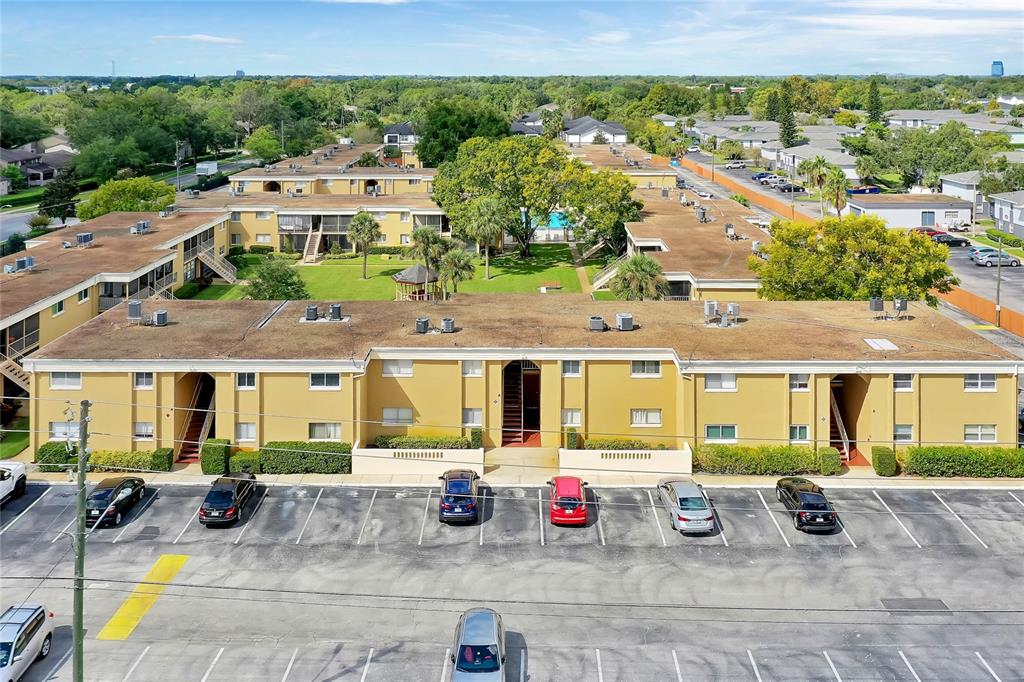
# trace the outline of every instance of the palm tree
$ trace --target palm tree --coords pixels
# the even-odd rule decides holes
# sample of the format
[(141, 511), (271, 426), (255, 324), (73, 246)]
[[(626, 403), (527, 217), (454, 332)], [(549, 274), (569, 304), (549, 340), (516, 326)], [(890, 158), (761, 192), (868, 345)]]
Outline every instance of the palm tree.
[(491, 246), (508, 230), (513, 229), (520, 218), (518, 214), (509, 210), (505, 204), (495, 197), (485, 196), (475, 200), (468, 206), (464, 219), (464, 230), (467, 236), (477, 242), (478, 248), (483, 245), (485, 260), (485, 279), (490, 279), (489, 264), (489, 254)]
[(439, 262), (439, 279), (446, 292), (450, 284), (452, 292), (457, 293), (458, 284), (463, 281), (471, 279), (475, 273), (475, 266), (471, 255), (460, 248), (452, 248), (442, 255)]
[(832, 166), (827, 173), (822, 191), (828, 198), (830, 204), (836, 209), (837, 215), (841, 216), (841, 210), (847, 206), (847, 191), (850, 187), (849, 180), (842, 169), (836, 166)]
[(413, 230), (412, 235), (412, 246), (409, 250), (409, 255), (416, 259), (422, 259), (427, 269), (436, 269), (438, 263), (445, 252), (451, 247), (451, 243), (431, 227), (421, 227)]
[(824, 215), (824, 199), (822, 194), (826, 176), (831, 166), (825, 158), (819, 155), (811, 159), (803, 161), (797, 168), (798, 172), (806, 177), (809, 184), (816, 187), (819, 193), (819, 199), (821, 214)]
[(856, 171), (860, 180), (864, 184), (868, 184), (880, 171), (879, 165), (871, 156), (865, 155), (857, 156), (856, 163)]
[(620, 265), (616, 274), (610, 284), (610, 289), (615, 296), (627, 300), (661, 300), (669, 291), (669, 284), (663, 275), (661, 266), (650, 257), (643, 253), (638, 252), (628, 258)]
[(381, 235), (380, 225), (371, 214), (365, 211), (359, 211), (352, 219), (349, 226), (349, 236), (363, 254), (363, 268), (362, 279), (367, 279), (367, 262), (369, 246), (380, 239)]

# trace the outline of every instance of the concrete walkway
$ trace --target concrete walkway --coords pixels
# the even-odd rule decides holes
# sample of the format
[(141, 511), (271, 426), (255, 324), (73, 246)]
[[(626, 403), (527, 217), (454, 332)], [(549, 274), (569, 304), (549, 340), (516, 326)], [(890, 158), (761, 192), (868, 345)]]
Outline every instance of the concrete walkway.
[(587, 273), (584, 266), (584, 262), (576, 247), (575, 242), (567, 242), (575, 265), (576, 273), (580, 284), (582, 293), (587, 294), (592, 293), (593, 289)]

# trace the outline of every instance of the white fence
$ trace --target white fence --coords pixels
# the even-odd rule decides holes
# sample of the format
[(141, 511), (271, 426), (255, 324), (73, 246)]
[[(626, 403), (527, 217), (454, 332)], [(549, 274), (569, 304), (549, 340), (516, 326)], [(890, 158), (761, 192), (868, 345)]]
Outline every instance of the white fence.
[(559, 449), (559, 468), (561, 474), (576, 476), (607, 474), (653, 474), (666, 475), (681, 474), (688, 475), (692, 473), (692, 451), (687, 444), (681, 450), (613, 450)]
[(398, 475), (441, 476), (446, 470), (459, 468), (472, 470), (482, 476), (484, 472), (484, 452), (482, 448), (472, 449), (400, 449), (360, 448), (353, 448), (352, 459), (352, 474), (363, 475)]

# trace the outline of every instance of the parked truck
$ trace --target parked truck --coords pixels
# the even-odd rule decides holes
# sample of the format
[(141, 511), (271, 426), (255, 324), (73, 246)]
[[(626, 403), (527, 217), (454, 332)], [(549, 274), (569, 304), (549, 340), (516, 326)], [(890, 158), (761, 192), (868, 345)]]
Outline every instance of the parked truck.
[(216, 174), (218, 171), (218, 161), (212, 161), (199, 162), (196, 166), (196, 176), (208, 176)]
[(26, 467), (24, 463), (13, 461), (4, 461), (0, 463), (0, 504), (12, 499), (16, 499), (20, 497), (24, 494), (27, 484)]

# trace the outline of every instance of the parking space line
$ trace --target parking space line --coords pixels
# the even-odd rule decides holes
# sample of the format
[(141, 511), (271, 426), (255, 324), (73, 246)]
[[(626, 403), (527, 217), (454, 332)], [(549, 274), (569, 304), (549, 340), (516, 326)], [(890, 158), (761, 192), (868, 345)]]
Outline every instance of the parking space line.
[(134, 661), (126, 673), (122, 681), (123, 682), (128, 682), (131, 676), (149, 651), (151, 647), (147, 645), (144, 649)]
[(247, 528), (252, 524), (253, 519), (263, 503), (269, 492), (269, 488), (264, 491), (264, 492), (253, 511), (248, 518), (238, 535), (234, 541), (234, 544), (238, 545)]
[(757, 682), (763, 682), (757, 665), (751, 650), (748, 649), (747, 652), (750, 663)]
[(114, 539), (111, 544), (117, 543), (118, 541), (132, 524), (144, 513), (156, 498), (161, 488), (156, 488), (147, 502), (139, 511), (134, 518), (124, 525), (122, 529)]
[(595, 649), (596, 658), (597, 664), (598, 678), (598, 682), (603, 682), (603, 671), (601, 662), (600, 649)]
[(68, 661), (72, 657), (73, 650), (69, 648), (65, 653), (51, 668), (41, 679), (49, 681), (52, 680), (57, 673)]
[(842, 682), (842, 679), (837, 670), (836, 667), (826, 651), (822, 651), (823, 654), (826, 660), (834, 675), (837, 682)]
[(306, 528), (310, 520), (321, 497), (324, 488), (320, 488), (318, 492), (313, 505), (305, 521), (295, 542), (296, 546), (299, 544)]
[(371, 663), (372, 657), (375, 649), (371, 647), (368, 653), (361, 677), (361, 682), (365, 682)]
[(525, 682), (526, 678), (526, 649), (521, 647), (520, 652), (520, 674), (519, 676), (520, 682)]
[(175, 539), (171, 544), (176, 544), (180, 539), (184, 533), (189, 527), (198, 514), (201, 507), (202, 502), (199, 507), (197, 507)]
[(421, 525), (421, 527), (417, 544), (422, 546), (423, 535), (424, 537), (425, 524), (428, 516), (430, 499), (432, 491), (428, 490), (428, 494), (426, 497)]
[(51, 488), (47, 487), (39, 497), (34, 500), (27, 507), (0, 530), (0, 534), (2, 534), (10, 528), (44, 497), (53, 489)]
[(1023, 501), (1015, 495), (1012, 491), (1008, 491), (1008, 494), (1015, 500), (1023, 507), (1024, 507), (1024, 501)]
[(872, 491), (875, 496), (892, 516), (906, 533), (918, 548), (921, 550), (922, 546), (894, 512), (879, 494), (876, 490)]
[(724, 530), (724, 525), (722, 524), (718, 514), (716, 510), (712, 508), (713, 521), (718, 527), (719, 533), (725, 547), (729, 546)]
[(651, 492), (647, 489), (647, 493), (651, 507), (653, 520), (660, 536), (663, 546), (667, 546), (667, 541), (660, 523), (657, 510), (655, 506)]
[(597, 518), (596, 525), (598, 536), (601, 546), (606, 546), (606, 544), (601, 517), (601, 508), (599, 500), (595, 500), (594, 506), (597, 514)]
[(683, 678), (680, 665), (678, 659), (675, 649), (672, 649), (671, 651), (678, 682), (683, 682)]
[(52, 544), (54, 543), (63, 536), (64, 536), (68, 529), (76, 520), (74, 515), (71, 520), (66, 524), (50, 542)]
[(357, 539), (357, 545), (361, 545), (361, 540), (372, 511), (373, 504), (376, 498), (378, 490), (374, 489), (368, 509), (362, 525)]
[(206, 682), (212, 673), (215, 666), (219, 660), (224, 651), (224, 647), (221, 647), (218, 651), (206, 672), (202, 678), (201, 678), (200, 682)]
[(963, 526), (984, 548), (989, 549), (989, 547), (966, 523), (938, 494), (934, 489), (932, 493), (942, 504)]
[(440, 680), (440, 682), (444, 682), (448, 679), (447, 675), (448, 667), (450, 661), (451, 653), (451, 649), (449, 646), (445, 651), (442, 670)]
[(538, 489), (538, 509), (539, 523), (540, 545), (545, 547), (544, 527), (542, 494), (540, 489)]
[(976, 651), (975, 650), (975, 654), (983, 666), (996, 682), (1001, 682), (1001, 679), (982, 656), (980, 652)]
[[(479, 527), (479, 545), (483, 546), (483, 518), (486, 513), (486, 508), (487, 492), (486, 489), (481, 493), (482, 498), (481, 505), (477, 515), (477, 524)], [(428, 494), (428, 500), (429, 498), (429, 492)]]
[(846, 537), (854, 548), (858, 548), (856, 544), (848, 532), (844, 523), (841, 518), (838, 518), (838, 513), (836, 516), (840, 527)]
[(296, 656), (297, 658), (298, 648), (295, 648), (291, 656), (283, 676), (281, 682), (286, 682), (294, 663)]
[(914, 678), (916, 682), (921, 682), (921, 679), (916, 672), (910, 663), (908, 659), (901, 650), (898, 650), (898, 653), (901, 658)]
[(792, 547), (788, 539), (784, 533), (775, 515), (769, 507), (763, 495), (760, 490), (756, 490), (757, 493), (765, 509), (779, 532), (787, 547)]

